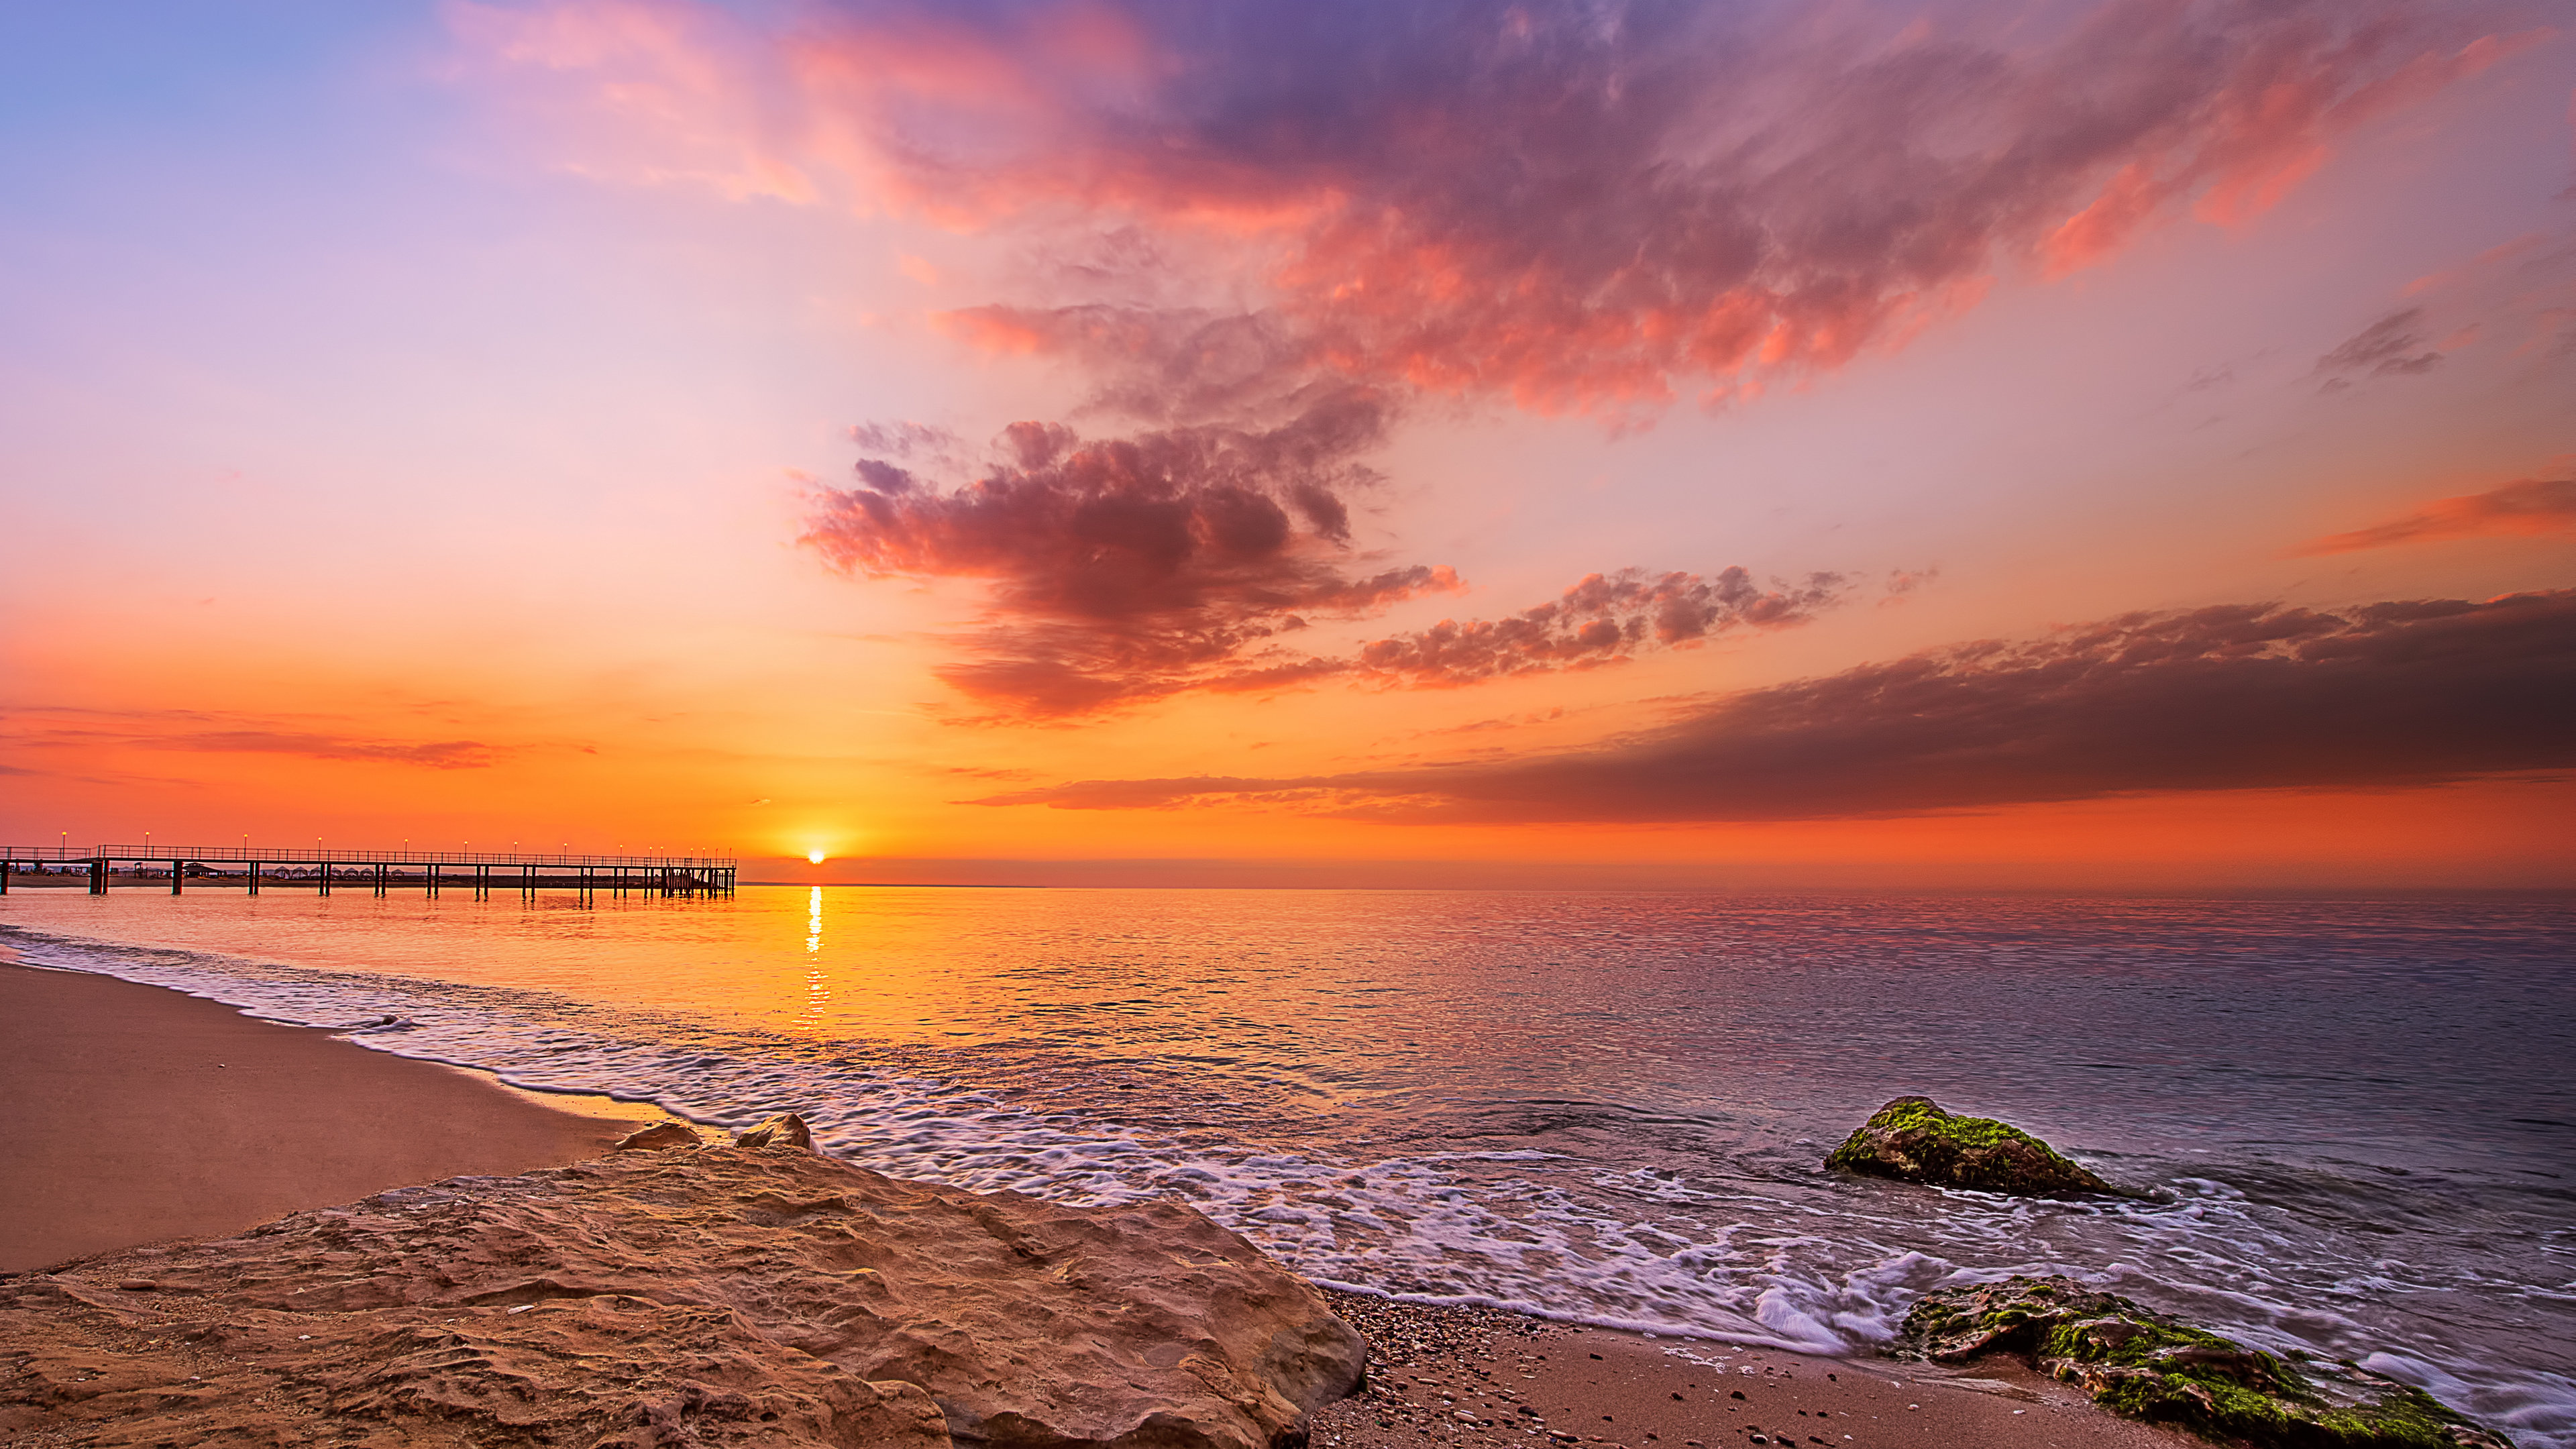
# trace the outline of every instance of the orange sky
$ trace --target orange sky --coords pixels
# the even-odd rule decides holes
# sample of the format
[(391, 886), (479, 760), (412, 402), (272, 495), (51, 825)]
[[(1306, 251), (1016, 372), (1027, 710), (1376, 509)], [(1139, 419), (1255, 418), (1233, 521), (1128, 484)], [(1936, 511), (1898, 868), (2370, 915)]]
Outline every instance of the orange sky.
[(1252, 11), (1232, 30), (1149, 5), (739, 8), (632, 0), (544, 0), (270, 18), (243, 32), (134, 34), (91, 16), (19, 16), (0, 190), (0, 836), (11, 842), (455, 843), (835, 857), (827, 878), (1696, 885), (2567, 884), (2576, 879), (2576, 595), (2576, 154), (2568, 37), (2509, 5), (2426, 17), (2403, 5), (2068, 7), (2031, 26), (1992, 6), (1631, 18), (1630, 30), (1341, 28), (1338, 11)]

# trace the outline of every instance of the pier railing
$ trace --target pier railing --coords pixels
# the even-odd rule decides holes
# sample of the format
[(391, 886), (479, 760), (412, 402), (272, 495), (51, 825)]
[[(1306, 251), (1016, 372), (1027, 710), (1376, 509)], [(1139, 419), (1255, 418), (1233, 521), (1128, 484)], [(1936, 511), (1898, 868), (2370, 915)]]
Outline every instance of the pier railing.
[(181, 894), (191, 879), (205, 887), (239, 883), (256, 895), (264, 884), (314, 885), (324, 894), (339, 886), (373, 889), (376, 894), (417, 886), (433, 896), (449, 885), (469, 885), (480, 898), (498, 886), (530, 894), (543, 889), (573, 889), (583, 894), (645, 892), (667, 895), (733, 894), (738, 874), (738, 859), (729, 856), (604, 854), (423, 849), (377, 850), (247, 846), (176, 846), (147, 842), (74, 847), (65, 844), (37, 847), (0, 846), (0, 894), (6, 894), (12, 874), (61, 875), (65, 866), (79, 866), (93, 894), (104, 894), (118, 876), (167, 879), (171, 894)]
[(433, 847), (408, 847), (398, 850), (329, 849), (317, 847), (174, 846), (147, 844), (102, 845), (73, 849), (78, 859), (262, 862), (309, 864), (418, 864), (429, 862), (454, 865), (551, 866), (712, 868), (736, 866), (736, 858), (704, 856), (575, 854), (518, 852), (475, 852), (466, 848), (450, 851)]

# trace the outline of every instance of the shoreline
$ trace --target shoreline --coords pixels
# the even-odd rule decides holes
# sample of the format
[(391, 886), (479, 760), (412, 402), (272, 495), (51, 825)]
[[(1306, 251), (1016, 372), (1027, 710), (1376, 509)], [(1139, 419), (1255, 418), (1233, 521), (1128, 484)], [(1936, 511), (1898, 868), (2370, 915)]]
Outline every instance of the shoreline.
[(233, 1234), (294, 1211), (347, 1202), (392, 1188), (460, 1176), (504, 1175), (575, 1162), (604, 1151), (629, 1130), (666, 1114), (598, 1099), (549, 1100), (466, 1070), (372, 1051), (316, 1028), (258, 1021), (217, 1002), (110, 977), (24, 965), (0, 950), (0, 1096), (11, 1108), (11, 1167), (0, 1179), (0, 1272), (25, 1272), (83, 1255), (173, 1238)]

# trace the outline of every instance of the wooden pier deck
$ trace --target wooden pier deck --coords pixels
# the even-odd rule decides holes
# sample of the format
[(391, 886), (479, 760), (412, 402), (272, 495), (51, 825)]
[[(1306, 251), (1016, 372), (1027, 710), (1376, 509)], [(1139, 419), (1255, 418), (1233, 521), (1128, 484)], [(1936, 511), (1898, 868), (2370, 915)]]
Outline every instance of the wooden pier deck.
[(573, 890), (583, 895), (730, 896), (735, 892), (737, 859), (723, 857), (280, 849), (119, 845), (87, 847), (0, 847), (0, 894), (7, 894), (13, 877), (85, 879), (90, 894), (105, 894), (113, 885), (163, 887), (174, 896), (191, 889), (241, 889), (256, 895), (264, 889), (369, 890), (378, 895), (415, 888), (433, 897), (450, 888), (471, 889), (478, 900), (498, 889), (533, 895), (540, 890)]

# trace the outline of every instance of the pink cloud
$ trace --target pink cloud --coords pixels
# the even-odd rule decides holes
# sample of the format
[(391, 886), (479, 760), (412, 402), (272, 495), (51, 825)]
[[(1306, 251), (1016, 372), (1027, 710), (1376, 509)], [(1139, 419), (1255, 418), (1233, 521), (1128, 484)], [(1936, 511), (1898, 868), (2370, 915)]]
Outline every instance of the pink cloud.
[(2481, 493), (2440, 499), (2390, 521), (2359, 530), (2317, 538), (2290, 551), (2290, 556), (2325, 556), (2404, 545), (2471, 538), (2576, 535), (2576, 479), (2521, 479)]
[[(909, 209), (959, 227), (1027, 227), (1044, 236), (1141, 223), (1229, 288), (1255, 287), (1288, 338), (1279, 366), (1380, 387), (1504, 399), (1535, 412), (1641, 416), (1685, 394), (1721, 398), (1785, 377), (1833, 369), (1975, 302), (1999, 272), (2096, 266), (2175, 215), (2239, 226), (2277, 204), (2354, 126), (2435, 95), (2539, 38), (2482, 33), (2393, 0), (2116, 0), (2051, 33), (1984, 4), (1955, 6), (1932, 27), (1778, 6), (1519, 12), (1510, 26), (1425, 8), (1282, 7), (1237, 13), (1149, 1), (963, 8), (887, 3), (823, 7), (779, 33), (680, 0), (571, 0), (515, 11), (459, 1), (450, 22), (494, 70), (617, 118), (626, 171), (658, 177), (703, 176), (726, 191)], [(992, 346), (1104, 355), (1154, 342), (1046, 317), (1062, 300), (1041, 299), (958, 319), (959, 333)]]

